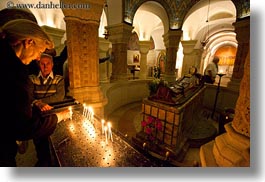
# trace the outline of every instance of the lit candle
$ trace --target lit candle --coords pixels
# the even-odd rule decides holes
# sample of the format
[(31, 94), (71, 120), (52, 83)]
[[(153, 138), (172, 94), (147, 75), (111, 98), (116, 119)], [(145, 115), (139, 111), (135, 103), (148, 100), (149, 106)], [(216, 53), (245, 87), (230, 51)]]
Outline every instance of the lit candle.
[(86, 106), (86, 104), (83, 104), (83, 116), (85, 116)]
[(107, 126), (104, 127), (105, 133), (105, 141), (107, 145), (108, 143), (107, 130)]
[(87, 106), (86, 105), (86, 109), (85, 116), (87, 120), (89, 112), (89, 111)]
[(105, 120), (103, 119), (101, 120), (102, 128), (102, 134), (104, 134), (104, 126)]
[(69, 107), (69, 112), (70, 120), (72, 120), (72, 113), (73, 115), (72, 109), (73, 108)]
[(87, 106), (85, 104), (84, 109), (84, 117), (86, 117), (87, 110)]
[(113, 143), (113, 140), (111, 128), (111, 124), (112, 123), (108, 122), (108, 130), (109, 134), (108, 132), (108, 138), (110, 138)]
[(92, 121), (92, 115), (93, 111), (92, 107), (89, 106), (88, 109), (88, 119), (91, 123)]
[(94, 113), (92, 109), (91, 114), (91, 121), (93, 125), (94, 123)]

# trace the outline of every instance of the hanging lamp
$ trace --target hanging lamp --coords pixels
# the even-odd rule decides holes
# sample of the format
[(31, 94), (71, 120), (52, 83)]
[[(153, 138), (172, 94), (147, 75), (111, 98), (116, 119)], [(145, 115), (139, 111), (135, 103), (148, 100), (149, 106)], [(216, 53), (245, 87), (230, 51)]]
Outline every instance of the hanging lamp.
[(204, 48), (209, 41), (209, 25), (210, 27), (209, 22), (209, 18), (210, 4), (210, 0), (208, 0), (208, 5), (207, 14), (206, 25), (207, 23), (207, 28), (206, 32), (207, 30), (205, 38), (203, 41), (201, 41), (202, 48), (203, 46)]
[[(106, 14), (107, 24), (109, 23), (109, 19), (108, 6), (107, 0), (105, 0), (104, 5), (104, 9)], [(109, 38), (110, 34), (108, 30), (106, 28), (105, 26), (105, 29), (104, 34), (103, 34), (105, 39), (107, 40)]]

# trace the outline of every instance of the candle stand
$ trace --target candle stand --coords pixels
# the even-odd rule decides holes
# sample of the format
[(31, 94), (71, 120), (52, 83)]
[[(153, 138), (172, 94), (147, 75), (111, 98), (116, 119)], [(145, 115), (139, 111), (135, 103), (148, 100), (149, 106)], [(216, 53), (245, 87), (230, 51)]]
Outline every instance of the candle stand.
[(218, 73), (220, 74), (216, 74), (219, 76), (219, 80), (216, 92), (215, 100), (213, 109), (212, 113), (211, 118), (214, 119), (214, 115), (216, 108), (217, 101), (219, 92), (220, 92), (220, 85), (222, 76), (226, 75), (222, 73)]
[(81, 110), (77, 109), (78, 110), (73, 109), (73, 115), (72, 120), (68, 119), (69, 120), (62, 121), (58, 124), (54, 132), (50, 137), (52, 149), (55, 156), (57, 162), (60, 167), (158, 167), (173, 166), (167, 163), (150, 158), (145, 155), (141, 153), (131, 146), (124, 136), (123, 136), (117, 131), (113, 129), (110, 138), (106, 135), (109, 128), (104, 128), (106, 133), (102, 133), (102, 123), (100, 119), (95, 116), (95, 122), (92, 122), (85, 120)]

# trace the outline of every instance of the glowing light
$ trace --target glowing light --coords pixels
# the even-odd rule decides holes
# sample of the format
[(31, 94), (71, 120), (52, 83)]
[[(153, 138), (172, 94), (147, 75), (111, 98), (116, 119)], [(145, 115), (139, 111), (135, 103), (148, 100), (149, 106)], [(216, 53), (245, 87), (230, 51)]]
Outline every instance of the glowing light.
[(111, 128), (111, 123), (109, 122), (107, 123), (108, 129), (108, 138), (111, 139), (112, 143), (113, 141), (113, 140)]
[(69, 111), (69, 115), (71, 121), (72, 119), (73, 112), (71, 107), (69, 107), (68, 109)]
[(105, 120), (103, 118), (101, 121), (102, 133), (103, 135), (104, 133), (104, 128)]
[(73, 123), (70, 123), (69, 126), (70, 131), (73, 132), (75, 131), (75, 127)]
[(94, 137), (92, 138), (96, 137), (96, 134), (94, 126), (89, 122), (87, 122), (86, 119), (83, 123), (83, 125), (84, 129), (88, 132), (85, 133), (87, 133), (89, 137)]
[(85, 102), (83, 105), (83, 116), (85, 116), (86, 106)]
[(105, 133), (105, 143), (108, 144), (108, 135), (107, 137), (108, 133), (107, 130), (108, 130), (107, 126), (104, 127)]

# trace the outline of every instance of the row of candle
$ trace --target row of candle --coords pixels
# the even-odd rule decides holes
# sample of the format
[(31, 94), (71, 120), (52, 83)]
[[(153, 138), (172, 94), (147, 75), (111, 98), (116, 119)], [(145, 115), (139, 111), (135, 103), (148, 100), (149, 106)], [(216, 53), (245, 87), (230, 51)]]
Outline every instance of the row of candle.
[(94, 113), (92, 107), (88, 106), (87, 107), (84, 103), (83, 107), (84, 105), (83, 112), (83, 117), (84, 115), (86, 119), (87, 118), (93, 125), (94, 123)]
[(110, 139), (113, 143), (113, 139), (111, 127), (111, 123), (109, 122), (107, 122), (107, 126), (104, 124), (106, 123), (104, 119), (101, 120), (102, 135), (105, 134), (105, 139), (106, 143), (108, 143), (108, 139)]
[[(108, 143), (109, 138), (113, 143), (113, 139), (111, 127), (111, 123), (109, 122), (107, 122), (107, 124), (104, 119), (102, 119), (101, 122), (102, 131), (102, 135), (105, 134), (105, 141), (107, 145)], [(92, 107), (88, 106), (87, 107), (84, 103), (83, 105), (83, 116), (89, 120), (93, 125), (94, 123), (94, 113)], [(106, 123), (106, 125), (104, 124)]]
[[(83, 113), (83, 117), (84, 115), (86, 119), (87, 118), (93, 125), (94, 123), (94, 113), (92, 107), (88, 107), (84, 106)], [(72, 120), (72, 118), (73, 112), (71, 107), (68, 108), (69, 112), (69, 119)]]

